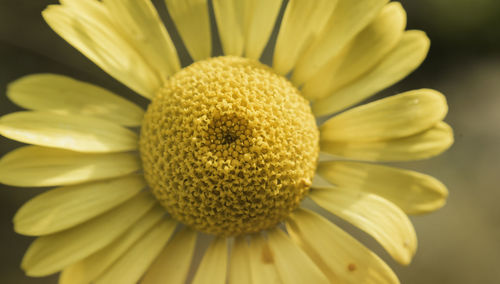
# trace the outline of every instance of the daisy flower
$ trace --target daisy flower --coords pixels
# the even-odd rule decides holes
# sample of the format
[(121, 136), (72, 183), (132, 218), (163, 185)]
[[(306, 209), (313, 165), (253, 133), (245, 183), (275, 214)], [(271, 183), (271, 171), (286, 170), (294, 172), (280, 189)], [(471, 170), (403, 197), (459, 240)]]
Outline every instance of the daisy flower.
[[(28, 144), (4, 156), (0, 161), (0, 183), (22, 187), (54, 187), (27, 202), (14, 216), (14, 229), (20, 234), (38, 237), (27, 250), (21, 265), (29, 276), (40, 277), (60, 272), (60, 283), (216, 283), (399, 283), (398, 278), (381, 258), (302, 201), (309, 200), (372, 236), (401, 265), (409, 264), (417, 248), (416, 235), (407, 215), (428, 213), (443, 206), (448, 192), (443, 184), (428, 175), (374, 163), (426, 159), (447, 150), (453, 142), (452, 130), (443, 120), (448, 110), (444, 95), (429, 89), (414, 90), (361, 105), (356, 105), (408, 75), (424, 60), (430, 43), (424, 32), (405, 29), (406, 15), (400, 3), (383, 0), (165, 0), (167, 10), (194, 64), (181, 66), (175, 46), (150, 0), (62, 0), (43, 11), (43, 17), (53, 30), (111, 76), (151, 102), (146, 110), (99, 86), (55, 74), (33, 74), (11, 83), (6, 94), (14, 103), (27, 109), (0, 117), (0, 135)], [(268, 66), (259, 61), (267, 45), (275, 52)], [(219, 37), (224, 56), (216, 56), (211, 46)], [(209, 237), (211, 242), (203, 247), (200, 236)], [(204, 254), (199, 262), (193, 256), (198, 250)], [(274, 29), (277, 33), (277, 40), (270, 40)]]

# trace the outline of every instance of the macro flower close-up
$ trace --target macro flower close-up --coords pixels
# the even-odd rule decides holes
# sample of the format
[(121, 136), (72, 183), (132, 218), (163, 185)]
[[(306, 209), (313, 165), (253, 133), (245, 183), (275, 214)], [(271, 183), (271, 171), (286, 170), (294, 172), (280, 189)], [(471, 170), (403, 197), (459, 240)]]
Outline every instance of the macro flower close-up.
[[(15, 232), (36, 238), (27, 250), (20, 266), (29, 277), (41, 277), (59, 273), (59, 284), (113, 283), (399, 283), (398, 277), (384, 260), (330, 219), (331, 213), (372, 237), (399, 265), (409, 265), (417, 250), (417, 236), (408, 216), (433, 212), (444, 205), (449, 191), (435, 177), (400, 167), (395, 163), (427, 159), (442, 153), (453, 144), (453, 131), (444, 119), (449, 109), (444, 95), (434, 89), (414, 89), (374, 100), (370, 98), (411, 74), (425, 59), (431, 42), (423, 31), (406, 29), (406, 13), (400, 3), (383, 0), (165, 0), (165, 7), (190, 61), (185, 63), (151, 0), (60, 0), (60, 4), (49, 5), (41, 14), (52, 30), (106, 73), (149, 102), (145, 108), (104, 87), (61, 74), (41, 73), (27, 75), (9, 83), (6, 96), (24, 110), (3, 115), (0, 119), (0, 135), (25, 144), (0, 158), (0, 183), (17, 187), (52, 187), (26, 202), (13, 217)], [(209, 240), (207, 246), (200, 246), (200, 239)], [(271, 56), (263, 56), (265, 50), (272, 50)]]

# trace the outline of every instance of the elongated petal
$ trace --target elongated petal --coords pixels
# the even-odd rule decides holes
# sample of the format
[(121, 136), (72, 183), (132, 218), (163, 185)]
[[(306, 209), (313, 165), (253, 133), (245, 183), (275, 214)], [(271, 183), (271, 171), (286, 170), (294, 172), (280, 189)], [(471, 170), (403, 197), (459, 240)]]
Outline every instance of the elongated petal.
[(136, 175), (116, 179), (65, 187), (57, 188), (43, 193), (30, 200), (19, 209), (14, 218), (14, 225), (15, 231), (21, 234), (36, 236), (51, 234), (57, 232), (73, 227), (101, 214), (121, 204), (134, 196), (146, 186), (142, 178)]
[(102, 3), (95, 1), (64, 1), (72, 3), (64, 6), (58, 5), (51, 5), (41, 13), (45, 20), (53, 30), (69, 43), (106, 72), (128, 87), (140, 94), (149, 98), (153, 96), (162, 83), (162, 79), (130, 43), (121, 32), (116, 29)]
[(417, 160), (429, 158), (437, 155), (448, 149), (453, 143), (453, 132), (450, 126), (443, 122), (439, 122), (433, 127), (425, 131), (408, 137), (372, 142), (360, 142), (352, 141), (346, 142), (322, 141), (320, 146), (321, 151), (329, 153), (334, 155), (353, 159), (369, 161), (404, 161)]
[(23, 77), (10, 84), (7, 91), (7, 95), (13, 102), (22, 107), (33, 110), (51, 111), (61, 114), (78, 114), (96, 117), (108, 120), (126, 126), (138, 126), (141, 124), (144, 111), (136, 105), (100, 87), (64, 76), (55, 74), (36, 74)]
[(211, 56), (212, 48), (212, 41), (210, 27), (210, 23), (207, 0), (164, 0), (168, 9), (169, 14), (172, 18), (179, 33), (184, 43), (192, 58), (196, 61), (205, 59)]
[(337, 0), (319, 0), (315, 1), (303, 0), (290, 0), (287, 5), (278, 36), (274, 54), (273, 67), (278, 73), (285, 75), (292, 70), (301, 54), (320, 33), (330, 17), (334, 9), (337, 4)]
[(302, 210), (297, 210), (286, 223), (288, 231), (294, 241), (301, 246), (328, 277), (331, 283), (366, 284), (383, 284), (400, 283), (393, 271), (375, 254), (345, 232), (327, 220), (317, 214), (310, 211)]
[(338, 54), (347, 43), (352, 39), (377, 16), (379, 12), (389, 0), (359, 0), (355, 1), (349, 0), (338, 0), (338, 3), (332, 15), (322, 31), (317, 37), (317, 39), (304, 53), (300, 58), (293, 73), (292, 81), (297, 85), (301, 85), (313, 76), (318, 70), (322, 66)]
[(406, 24), (406, 13), (399, 2), (391, 2), (384, 7), (377, 17), (346, 46), (343, 51), (336, 56), (315, 74), (311, 79), (307, 81), (302, 90), (302, 94), (307, 98), (311, 100), (325, 97), (334, 92), (333, 91), (354, 80), (365, 73), (373, 67), (399, 42)]
[(373, 193), (381, 196), (399, 206), (406, 214), (420, 214), (430, 212), (442, 207), (445, 203), (448, 193), (446, 187), (440, 182), (433, 177), (412, 171), (378, 165), (363, 163), (334, 161), (336, 162), (323, 162), (318, 165), (317, 173), (334, 185), (341, 187)]
[(128, 151), (137, 149), (138, 138), (135, 133), (114, 123), (105, 120), (79, 115), (62, 115), (48, 112), (36, 111), (24, 111), (6, 115), (0, 118), (0, 134), (8, 138), (22, 142), (36, 145), (66, 149), (83, 152), (113, 152)]
[(195, 284), (205, 283), (208, 284), (222, 284), (226, 283), (226, 274), (228, 253), (226, 239), (222, 237), (214, 240), (207, 250), (199, 266), (192, 283)]
[(396, 83), (408, 75), (413, 71), (422, 63), (426, 56), (430, 46), (430, 42), (425, 33), (418, 31), (406, 31), (403, 35), (399, 43), (373, 68), (358, 79), (338, 90), (325, 98), (317, 100), (313, 105), (312, 109), (315, 115), (320, 116), (334, 113), (347, 108), (353, 105)]
[(75, 263), (64, 269), (60, 276), (59, 284), (85, 284), (90, 283), (106, 270), (134, 244), (148, 231), (160, 221), (165, 216), (165, 210), (160, 206), (156, 206), (143, 216), (121, 236), (106, 247), (87, 257)]
[(137, 155), (126, 153), (93, 154), (83, 153), (59, 149), (36, 146), (27, 146), (16, 149), (4, 156), (0, 161), (0, 182), (6, 184), (17, 186), (24, 186), (28, 187), (37, 186), (41, 187), (48, 186), (76, 184), (78, 183), (117, 177), (126, 175), (140, 169), (141, 165)]
[(167, 276), (169, 284), (184, 284), (187, 278), (193, 255), (195, 248), (197, 233), (194, 231), (186, 228), (175, 234), (146, 273), (141, 283), (142, 284), (164, 284)]
[(213, 5), (217, 26), (223, 49), (225, 55), (231, 55), (240, 56), (243, 54), (245, 33), (244, 26), (246, 21), (244, 12), (246, 4), (246, 1), (220, 0), (213, 0)]
[(102, 0), (103, 3), (116, 26), (121, 27), (121, 32), (127, 36), (133, 48), (139, 51), (141, 56), (145, 58), (146, 62), (156, 71), (163, 80), (180, 69), (180, 62), (175, 48), (156, 10), (150, 0)]
[(229, 284), (252, 284), (251, 270), (250, 263), (250, 255), (248, 243), (246, 241), (243, 237), (237, 237), (235, 240), (231, 251), (230, 268), (228, 278), (229, 276)]
[(369, 234), (381, 244), (395, 260), (404, 265), (408, 265), (413, 257), (417, 247), (416, 233), (409, 219), (401, 209), (392, 203), (374, 194), (342, 187), (326, 187), (324, 188), (315, 188), (309, 196), (319, 205), (330, 212), (340, 217)]
[(328, 279), (306, 254), (294, 243), (290, 240), (284, 232), (279, 229), (274, 229), (268, 233), (268, 242), (271, 252), (270, 256), (274, 259), (278, 272), (283, 283), (297, 284), (304, 283), (329, 283)]
[(154, 205), (156, 201), (151, 197), (149, 193), (145, 192), (139, 196), (104, 214), (81, 225), (62, 232), (51, 235), (41, 237), (34, 241), (29, 248), (24, 257), (21, 265), (28, 276), (45, 276), (60, 271), (65, 267), (94, 253), (103, 248), (109, 244), (122, 234)]
[(157, 224), (141, 238), (122, 256), (109, 268), (100, 276), (94, 281), (97, 284), (117, 283), (124, 284), (135, 284), (142, 276), (161, 251), (172, 234), (177, 224), (177, 222), (172, 219), (168, 218), (161, 221)]
[(246, 26), (245, 47), (245, 57), (257, 60), (259, 59), (267, 43), (275, 25), (278, 14), (282, 4), (282, 0), (246, 0), (249, 5), (245, 11), (245, 16), (248, 22)]
[(383, 99), (354, 108), (338, 115), (329, 120), (320, 127), (321, 136), (320, 138), (321, 142), (328, 141), (379, 141), (410, 136), (428, 129), (443, 119), (446, 115), (448, 109), (445, 97), (440, 93), (436, 91), (428, 89), (422, 89), (404, 93)]
[(275, 263), (274, 258), (269, 246), (268, 242), (260, 235), (252, 235), (249, 246), (251, 276), (252, 284), (266, 283), (273, 284), (278, 284), (283, 283), (278, 273)]

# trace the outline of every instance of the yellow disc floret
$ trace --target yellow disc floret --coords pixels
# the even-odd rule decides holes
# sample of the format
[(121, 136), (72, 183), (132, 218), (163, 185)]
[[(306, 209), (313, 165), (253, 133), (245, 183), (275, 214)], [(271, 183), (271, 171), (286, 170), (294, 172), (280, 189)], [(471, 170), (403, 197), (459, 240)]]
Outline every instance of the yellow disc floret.
[(277, 74), (271, 68), (252, 60), (228, 56), (209, 59), (192, 64), (171, 77), (153, 100), (146, 113), (141, 130), (140, 147), (145, 177), (155, 196), (173, 217), (189, 226), (206, 233), (229, 236), (260, 231), (275, 225), (286, 218), (290, 212), (296, 208), (309, 189), (315, 171), (319, 149), (319, 133), (308, 102), (288, 80)]

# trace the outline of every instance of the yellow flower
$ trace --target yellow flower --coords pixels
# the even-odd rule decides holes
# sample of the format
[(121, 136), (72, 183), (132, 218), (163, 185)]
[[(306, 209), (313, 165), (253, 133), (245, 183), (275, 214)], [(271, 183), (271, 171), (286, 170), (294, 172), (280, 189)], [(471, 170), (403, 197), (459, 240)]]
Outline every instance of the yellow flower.
[[(224, 57), (213, 57), (209, 7), (206, 0), (165, 0), (168, 11), (194, 63), (182, 69), (176, 49), (150, 0), (62, 0), (60, 5), (50, 5), (42, 14), (52, 29), (110, 75), (151, 102), (147, 111), (101, 87), (54, 74), (35, 74), (20, 79), (9, 85), (8, 98), (28, 110), (6, 115), (0, 119), (0, 135), (29, 144), (4, 156), (0, 161), (0, 182), (14, 186), (35, 187), (59, 186), (28, 201), (14, 217), (15, 232), (38, 237), (27, 250), (21, 265), (29, 276), (43, 276), (62, 271), (59, 283), (169, 283), (184, 283), (188, 277), (198, 236), (212, 239), (191, 281), (197, 283), (399, 283), (397, 277), (379, 257), (327, 219), (307, 208), (306, 196), (327, 211), (341, 217), (377, 240), (398, 263), (409, 265), (417, 247), (416, 234), (406, 214), (423, 214), (437, 209), (444, 205), (447, 194), (445, 186), (428, 175), (372, 163), (425, 159), (445, 151), (453, 142), (452, 130), (443, 120), (447, 112), (446, 98), (437, 91), (425, 89), (411, 91), (348, 109), (408, 75), (424, 60), (430, 43), (422, 31), (405, 31), (406, 15), (400, 3), (383, 0), (270, 0), (211, 0)], [(275, 26), (279, 27), (271, 68), (259, 62)], [(331, 116), (318, 127), (316, 117)], [(276, 22), (279, 12), (284, 11), (282, 22)]]

